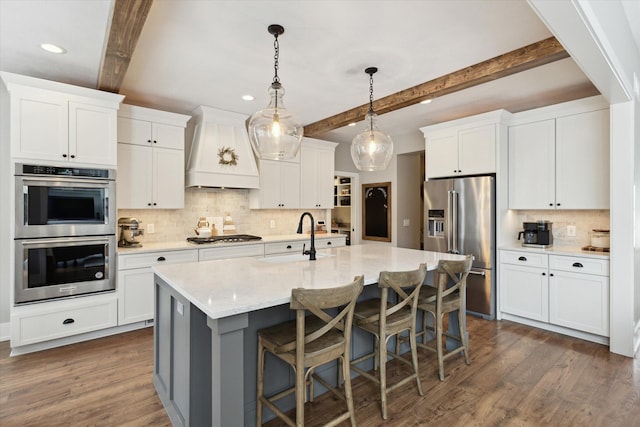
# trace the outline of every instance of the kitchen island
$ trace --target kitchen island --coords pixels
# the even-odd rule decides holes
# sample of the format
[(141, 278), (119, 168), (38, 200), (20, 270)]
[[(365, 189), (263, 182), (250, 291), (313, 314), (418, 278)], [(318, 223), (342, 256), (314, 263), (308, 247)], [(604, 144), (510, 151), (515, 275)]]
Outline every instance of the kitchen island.
[[(301, 287), (315, 289), (336, 287), (351, 282), (356, 275), (364, 274), (365, 285), (376, 284), (381, 270), (398, 271), (415, 269), (425, 261), (429, 270), (434, 270), (441, 259), (462, 259), (463, 256), (371, 244), (337, 248), (317, 251), (317, 261), (309, 261), (307, 256), (295, 254), (263, 258), (242, 258), (159, 266), (155, 267), (156, 321), (154, 333), (154, 385), (174, 425), (250, 426), (255, 423), (255, 384), (257, 353), (257, 330), (293, 318), (288, 306), (292, 289)], [(286, 388), (290, 381), (288, 367), (275, 365), (267, 377), (266, 392)], [(370, 341), (354, 336), (352, 356), (357, 357), (359, 352), (370, 350)], [(375, 294), (377, 287), (370, 287), (362, 294)]]

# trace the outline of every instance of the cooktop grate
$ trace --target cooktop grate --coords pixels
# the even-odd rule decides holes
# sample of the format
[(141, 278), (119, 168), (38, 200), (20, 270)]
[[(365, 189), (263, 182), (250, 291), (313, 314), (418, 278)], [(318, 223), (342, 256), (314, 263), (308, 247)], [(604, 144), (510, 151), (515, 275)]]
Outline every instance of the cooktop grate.
[(239, 234), (235, 235), (226, 235), (206, 237), (188, 237), (186, 241), (197, 244), (221, 243), (240, 242), (244, 242), (251, 241), (262, 240), (262, 238), (258, 236), (251, 235), (245, 234)]

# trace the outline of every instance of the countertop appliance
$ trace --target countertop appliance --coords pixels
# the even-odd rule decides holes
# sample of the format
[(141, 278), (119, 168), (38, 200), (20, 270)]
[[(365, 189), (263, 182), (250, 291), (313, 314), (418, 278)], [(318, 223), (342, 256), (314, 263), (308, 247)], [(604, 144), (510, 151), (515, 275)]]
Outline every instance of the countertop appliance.
[(251, 235), (245, 234), (239, 234), (235, 235), (222, 235), (206, 237), (188, 237), (187, 241), (191, 243), (198, 244), (223, 243), (227, 243), (244, 242), (251, 241), (262, 240), (262, 238), (258, 236)]
[(424, 232), (424, 250), (460, 254), (472, 254), (474, 258), (472, 268), (467, 280), (467, 296), (466, 306), (468, 312), (489, 319), (495, 319), (495, 273), (496, 265), (495, 230), (496, 226), (495, 201), (495, 176), (480, 176), (429, 180), (424, 183), (424, 213), (425, 217)]
[(548, 248), (553, 246), (552, 226), (552, 222), (544, 220), (532, 222), (523, 222), (523, 231), (520, 231), (518, 235), (518, 240), (523, 239), (522, 247), (526, 247)]
[(120, 236), (118, 242), (118, 247), (142, 247), (142, 243), (137, 240), (138, 237), (142, 237), (144, 234), (144, 229), (140, 228), (140, 222), (137, 218), (131, 217), (125, 217), (118, 220), (118, 225), (120, 229)]

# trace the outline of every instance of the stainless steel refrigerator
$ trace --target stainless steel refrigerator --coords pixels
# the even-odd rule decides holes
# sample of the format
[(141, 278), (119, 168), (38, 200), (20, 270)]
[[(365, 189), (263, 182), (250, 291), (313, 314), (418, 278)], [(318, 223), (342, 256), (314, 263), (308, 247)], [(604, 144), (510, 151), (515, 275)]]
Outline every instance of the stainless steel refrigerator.
[(472, 254), (474, 258), (472, 268), (467, 280), (466, 308), (468, 312), (489, 319), (495, 319), (495, 271), (496, 267), (495, 230), (496, 226), (495, 201), (495, 177), (491, 176), (439, 179), (432, 179), (424, 183), (424, 250), (462, 254)]

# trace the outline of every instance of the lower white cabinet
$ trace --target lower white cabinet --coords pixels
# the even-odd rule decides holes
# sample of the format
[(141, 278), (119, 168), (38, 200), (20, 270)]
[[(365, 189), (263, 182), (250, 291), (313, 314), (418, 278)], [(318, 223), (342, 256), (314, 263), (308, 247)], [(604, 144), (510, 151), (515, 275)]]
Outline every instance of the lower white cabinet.
[(203, 261), (234, 258), (245, 257), (250, 257), (263, 258), (265, 251), (264, 244), (253, 244), (249, 245), (244, 245), (220, 247), (211, 247), (199, 249), (199, 255), (198, 260)]
[(154, 299), (153, 272), (151, 267), (163, 263), (198, 262), (198, 249), (192, 249), (184, 250), (153, 252), (129, 254), (118, 254), (117, 294), (118, 298), (118, 324), (122, 325), (147, 320), (154, 318)]
[(11, 316), (11, 347), (18, 347), (41, 342), (117, 326), (117, 298), (114, 292), (105, 293), (39, 304), (33, 304), (13, 308)]
[[(310, 247), (310, 234), (307, 239), (275, 242), (271, 243), (265, 243), (264, 248), (264, 256), (280, 255), (290, 253), (302, 253), (303, 249), (308, 251)], [(334, 247), (341, 247), (346, 246), (346, 236), (330, 237), (326, 237), (323, 235), (319, 235), (322, 237), (315, 236), (315, 249), (326, 249)]]
[(500, 254), (499, 283), (500, 311), (504, 314), (516, 316), (591, 334), (609, 337), (609, 261), (604, 259), (565, 255), (551, 255), (521, 251), (502, 250)]

